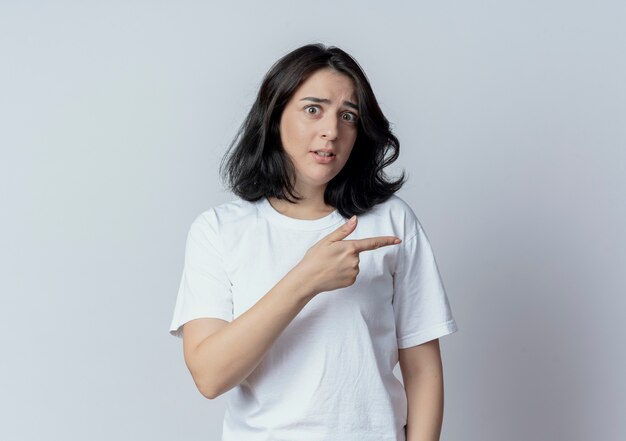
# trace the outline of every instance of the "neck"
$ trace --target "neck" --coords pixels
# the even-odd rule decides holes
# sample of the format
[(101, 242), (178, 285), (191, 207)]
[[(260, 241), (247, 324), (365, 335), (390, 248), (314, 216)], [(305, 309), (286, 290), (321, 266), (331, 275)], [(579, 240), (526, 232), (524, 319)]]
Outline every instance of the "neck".
[(297, 194), (303, 198), (296, 203), (291, 203), (286, 200), (281, 200), (274, 197), (268, 197), (270, 204), (279, 212), (287, 216), (299, 219), (308, 220), (318, 219), (327, 215), (336, 209), (324, 202), (324, 193), (322, 188), (322, 191), (309, 192), (297, 191)]

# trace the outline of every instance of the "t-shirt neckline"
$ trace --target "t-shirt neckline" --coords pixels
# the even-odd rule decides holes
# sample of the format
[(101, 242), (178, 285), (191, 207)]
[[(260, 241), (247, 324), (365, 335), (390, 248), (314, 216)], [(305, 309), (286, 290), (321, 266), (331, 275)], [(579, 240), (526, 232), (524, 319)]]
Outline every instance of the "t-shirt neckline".
[(277, 211), (270, 203), (267, 197), (262, 197), (259, 207), (266, 218), (275, 223), (288, 228), (307, 231), (312, 231), (321, 230), (338, 224), (343, 221), (345, 221), (344, 218), (337, 209), (325, 216), (317, 219), (298, 219), (287, 216)]

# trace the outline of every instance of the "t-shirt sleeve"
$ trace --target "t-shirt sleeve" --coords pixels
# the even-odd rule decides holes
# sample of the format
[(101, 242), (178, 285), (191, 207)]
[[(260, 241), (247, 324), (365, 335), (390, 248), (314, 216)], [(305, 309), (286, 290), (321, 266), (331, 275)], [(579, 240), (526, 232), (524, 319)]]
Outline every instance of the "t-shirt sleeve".
[(191, 320), (199, 318), (217, 318), (229, 321), (233, 321), (233, 307), (230, 281), (224, 268), (224, 261), (217, 233), (217, 220), (212, 211), (208, 210), (200, 215), (193, 221), (187, 236), (183, 271), (179, 287), (172, 320), (170, 326), (170, 334), (182, 338), (182, 325)]
[(428, 239), (418, 220), (414, 219), (416, 232), (407, 235), (407, 239), (400, 244), (397, 267), (394, 277), (394, 291), (392, 303), (395, 317), (398, 348), (402, 349), (418, 345), (457, 331), (457, 326), (453, 316), (440, 274)]

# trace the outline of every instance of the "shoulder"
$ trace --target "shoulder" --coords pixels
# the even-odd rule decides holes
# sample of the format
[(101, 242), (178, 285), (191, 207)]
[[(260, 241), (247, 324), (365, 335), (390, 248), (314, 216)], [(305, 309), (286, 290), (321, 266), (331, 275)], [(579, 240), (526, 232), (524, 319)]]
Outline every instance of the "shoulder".
[(226, 225), (238, 220), (246, 218), (250, 214), (256, 211), (257, 202), (251, 202), (238, 198), (236, 198), (212, 207), (204, 211), (201, 215), (213, 222), (216, 222), (221, 225)]
[(404, 199), (397, 195), (393, 194), (385, 201), (377, 205), (376, 207), (380, 206), (384, 207), (388, 210), (392, 210), (396, 212), (402, 212), (409, 213), (412, 215), (414, 215), (413, 209)]
[(394, 193), (390, 198), (385, 201), (374, 206), (371, 211), (372, 215), (388, 217), (394, 225), (396, 230), (404, 232), (404, 237), (409, 238), (414, 235), (417, 234), (421, 227), (419, 220), (412, 207), (404, 199)]
[(256, 213), (258, 203), (247, 201), (237, 198), (208, 208), (199, 213), (195, 218), (192, 223), (191, 229), (216, 234), (224, 228), (241, 222), (249, 219), (250, 214)]

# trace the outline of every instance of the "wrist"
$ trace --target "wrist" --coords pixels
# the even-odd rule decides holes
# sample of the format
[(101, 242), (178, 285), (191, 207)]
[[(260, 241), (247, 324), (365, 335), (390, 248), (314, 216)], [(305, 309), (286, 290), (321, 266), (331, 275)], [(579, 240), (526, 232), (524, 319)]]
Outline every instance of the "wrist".
[(307, 302), (316, 296), (320, 291), (317, 290), (315, 284), (315, 277), (302, 263), (298, 263), (287, 275), (292, 284), (294, 291), (298, 297)]

